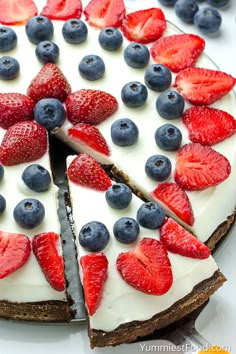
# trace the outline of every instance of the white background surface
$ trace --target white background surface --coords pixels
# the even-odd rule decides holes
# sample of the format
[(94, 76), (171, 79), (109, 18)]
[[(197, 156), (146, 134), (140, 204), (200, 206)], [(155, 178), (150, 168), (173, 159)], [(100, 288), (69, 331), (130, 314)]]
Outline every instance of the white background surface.
[[(114, 348), (98, 349), (90, 350), (87, 335), (86, 325), (33, 325), (16, 323), (5, 321), (0, 321), (0, 354), (12, 354), (18, 353), (30, 354), (55, 353), (60, 354), (64, 353), (73, 354), (105, 354), (109, 353), (120, 354), (142, 353), (141, 346), (125, 345)], [(212, 298), (197, 320), (197, 329), (210, 343), (225, 346), (231, 346), (231, 353), (236, 354), (236, 286), (235, 263), (236, 241), (236, 228), (220, 248), (216, 255), (217, 261), (221, 269), (228, 279), (228, 281)], [(231, 6), (221, 12), (223, 19), (222, 29), (217, 37), (211, 37), (203, 36), (206, 41), (206, 52), (220, 68), (222, 70), (236, 77), (236, 0), (231, 0)], [(163, 8), (167, 19), (174, 23), (186, 32), (200, 34), (193, 25), (185, 25), (176, 17), (173, 9), (161, 6), (158, 0), (126, 0), (127, 7), (134, 9), (155, 6)], [(206, 6), (205, 2), (202, 2), (200, 6)]]

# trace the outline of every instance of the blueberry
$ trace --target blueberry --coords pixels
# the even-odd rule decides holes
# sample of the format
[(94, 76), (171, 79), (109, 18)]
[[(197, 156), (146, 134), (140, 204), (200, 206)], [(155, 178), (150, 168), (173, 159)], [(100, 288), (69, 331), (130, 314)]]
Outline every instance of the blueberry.
[(212, 6), (218, 8), (222, 8), (226, 6), (230, 3), (230, 0), (207, 0), (207, 3)]
[(122, 118), (124, 119), (119, 119), (114, 122), (111, 127), (111, 136), (113, 143), (119, 146), (129, 146), (134, 144), (138, 140), (139, 132), (137, 127), (133, 121), (128, 118)]
[(160, 92), (165, 90), (170, 86), (172, 79), (172, 75), (170, 70), (165, 66), (161, 64), (153, 64), (146, 69), (144, 77), (146, 86), (149, 88), (154, 91)]
[(107, 203), (113, 208), (116, 209), (123, 209), (127, 208), (131, 201), (132, 197), (132, 193), (129, 187), (126, 185), (122, 183), (118, 183), (113, 185), (107, 190), (105, 195)]
[(159, 0), (160, 3), (165, 6), (174, 6), (174, 4), (175, 4), (177, 0)]
[(60, 53), (59, 48), (55, 43), (48, 41), (41, 41), (37, 46), (35, 52), (37, 58), (41, 63), (45, 64), (50, 62), (51, 63), (57, 63), (59, 58)]
[(100, 222), (96, 221), (92, 221), (84, 225), (81, 229), (79, 233), (79, 241), (80, 245), (89, 251), (94, 252), (100, 251), (105, 248), (109, 241), (110, 237), (109, 232), (106, 227), (105, 225)]
[(154, 180), (157, 181), (163, 181), (167, 179), (170, 175), (172, 166), (171, 165), (171, 161), (166, 156), (160, 155), (152, 155), (147, 161), (145, 165), (145, 170), (146, 174)]
[(73, 44), (79, 44), (85, 41), (87, 37), (88, 31), (86, 24), (82, 21), (79, 19), (74, 18), (67, 20), (64, 24), (62, 28), (62, 34), (66, 42)]
[(1, 182), (4, 176), (4, 169), (2, 165), (0, 163), (0, 182)]
[(41, 224), (45, 216), (45, 210), (43, 205), (39, 200), (31, 198), (26, 198), (18, 203), (14, 209), (13, 214), (15, 220), (18, 225), (26, 229), (32, 229)]
[(140, 231), (140, 229), (139, 225), (135, 219), (128, 217), (123, 217), (118, 220), (115, 223), (113, 227), (113, 232), (116, 239), (120, 242), (124, 244), (128, 244), (132, 243), (136, 241), (139, 235)]
[(100, 56), (96, 55), (86, 55), (80, 62), (78, 67), (80, 75), (84, 78), (90, 81), (94, 81), (99, 79), (104, 76), (105, 70), (105, 66), (104, 62)]
[(107, 27), (103, 29), (102, 29), (100, 33), (98, 38), (100, 46), (104, 49), (108, 51), (114, 51), (120, 48), (123, 42), (123, 37), (121, 33), (117, 28), (111, 27)]
[(123, 86), (121, 93), (121, 97), (123, 102), (127, 107), (131, 108), (135, 108), (143, 106), (146, 101), (148, 96), (148, 92), (146, 86), (145, 86), (139, 82), (135, 81), (131, 82), (130, 82)]
[(157, 129), (155, 133), (155, 140), (158, 147), (163, 150), (168, 151), (174, 151), (178, 150), (181, 144), (182, 140), (182, 134), (180, 130), (175, 126), (171, 124), (164, 124)]
[(6, 208), (6, 201), (4, 197), (0, 194), (0, 216), (3, 214)]
[(141, 68), (145, 67), (148, 63), (150, 58), (150, 54), (148, 48), (144, 45), (140, 43), (135, 42), (131, 42), (125, 49), (124, 52), (124, 59), (127, 64), (131, 67), (136, 68)]
[(0, 79), (5, 80), (10, 80), (15, 79), (18, 75), (20, 70), (20, 66), (18, 61), (14, 58), (9, 56), (4, 56), (0, 58)]
[(25, 29), (27, 37), (28, 37), (29, 41), (35, 44), (39, 44), (41, 42), (46, 40), (50, 41), (52, 38), (54, 33), (54, 29), (53, 24), (51, 20), (44, 16), (34, 16), (27, 21)]
[(141, 205), (137, 212), (137, 220), (140, 225), (145, 228), (152, 229), (156, 229), (160, 227), (163, 223), (165, 218), (165, 215), (162, 208), (158, 205), (152, 202), (148, 202)]
[(213, 8), (207, 7), (203, 7), (205, 8), (202, 8), (195, 14), (194, 19), (194, 23), (200, 31), (204, 34), (210, 34), (214, 33), (218, 31), (220, 27), (222, 22), (222, 18), (218, 10)]
[(14, 30), (9, 27), (3, 26), (1, 26), (0, 29), (0, 52), (3, 52), (8, 51), (14, 48), (16, 48), (15, 47), (17, 43), (17, 36)]
[(37, 164), (33, 164), (29, 166), (23, 171), (22, 178), (25, 184), (32, 190), (36, 192), (43, 192), (49, 189), (49, 186), (51, 182), (51, 178), (49, 172), (42, 166)]
[(185, 103), (183, 98), (180, 94), (175, 91), (171, 90), (168, 90), (160, 94), (156, 101), (156, 107), (157, 111), (162, 118), (169, 119), (173, 119), (177, 118), (181, 116), (184, 110), (184, 107)]
[(175, 4), (175, 12), (177, 16), (178, 17), (184, 22), (189, 23), (193, 23), (193, 19), (195, 14), (199, 9), (198, 5), (196, 1), (197, 0), (177, 0), (177, 2)]
[(54, 128), (59, 127), (64, 123), (66, 116), (65, 108), (64, 107), (62, 103), (58, 100), (53, 98), (46, 98), (38, 101), (34, 109), (34, 117), (37, 123), (38, 123), (45, 128), (49, 130), (53, 130)]

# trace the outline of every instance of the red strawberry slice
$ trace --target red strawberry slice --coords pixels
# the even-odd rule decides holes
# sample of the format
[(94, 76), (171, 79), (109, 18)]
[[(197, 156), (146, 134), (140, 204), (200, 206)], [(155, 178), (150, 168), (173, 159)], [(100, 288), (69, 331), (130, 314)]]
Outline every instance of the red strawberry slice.
[(171, 218), (167, 218), (163, 224), (160, 229), (160, 234), (161, 240), (165, 245), (170, 252), (176, 253), (183, 256), (198, 259), (207, 259), (210, 255), (210, 251), (208, 247), (189, 232), (175, 221)]
[(30, 241), (28, 237), (22, 234), (12, 233), (0, 231), (0, 279), (4, 278), (24, 265), (28, 259), (30, 255), (31, 249), (31, 245)]
[(77, 125), (72, 128), (68, 130), (68, 135), (74, 139), (77, 140), (83, 144), (87, 145), (96, 151), (97, 151), (109, 157), (110, 153), (110, 152), (109, 148), (105, 139), (97, 127), (84, 123), (78, 123)]
[(157, 187), (152, 193), (153, 196), (163, 203), (174, 213), (183, 221), (189, 225), (192, 226), (194, 222), (194, 217), (192, 208), (188, 197), (186, 193), (180, 186), (175, 183), (171, 182), (167, 182), (163, 183), (160, 183)]
[(198, 143), (191, 143), (183, 146), (178, 152), (176, 156), (176, 167), (174, 175), (175, 181), (183, 188), (187, 190), (201, 190), (211, 186), (217, 185), (226, 179), (229, 175), (231, 171), (231, 167), (229, 161), (222, 155), (208, 146), (204, 146)]
[(221, 98), (227, 94), (234, 87), (235, 83), (235, 79), (230, 75), (220, 71), (202, 68), (194, 67), (192, 68), (188, 68), (178, 73), (175, 80), (175, 85), (178, 91), (183, 95), (185, 99), (194, 104), (199, 105), (208, 105), (213, 103)]
[(183, 122), (187, 128), (189, 133), (189, 139), (193, 142), (197, 142), (203, 145), (212, 145), (216, 144), (233, 135), (236, 131), (236, 121), (233, 116), (226, 112), (219, 109), (201, 106), (193, 106), (185, 111), (183, 115)]
[(85, 300), (89, 315), (92, 316), (97, 310), (101, 303), (104, 286), (107, 279), (108, 267), (108, 261), (105, 255), (101, 252), (99, 253), (89, 254), (81, 257), (80, 262), (82, 268), (83, 280), (82, 278), (84, 292)]
[(161, 38), (156, 41), (151, 48), (150, 52), (153, 58), (157, 63), (165, 65), (173, 72), (178, 72), (183, 69), (193, 66), (204, 49), (205, 45), (204, 39), (196, 35), (192, 34), (178, 34)]
[(118, 103), (115, 97), (103, 91), (96, 90), (90, 89), (81, 89), (69, 95), (66, 100), (65, 105), (66, 103), (67, 114), (68, 120), (74, 125), (78, 123), (87, 123), (92, 125), (96, 125), (102, 122), (116, 111), (118, 107)]
[(4, 129), (8, 129), (12, 125), (18, 122), (22, 121), (33, 120), (34, 118), (34, 110), (35, 102), (29, 97), (25, 95), (17, 93), (0, 93), (0, 127)]
[(31, 82), (29, 86), (27, 91), (27, 95), (29, 96), (36, 102), (44, 98), (55, 98), (63, 102), (66, 98), (71, 92), (71, 87), (64, 75), (61, 71), (55, 64), (51, 63), (46, 63), (41, 69), (34, 79)]
[(140, 10), (129, 14), (124, 18), (121, 29), (128, 40), (133, 41), (144, 43), (149, 43), (161, 37), (166, 27), (166, 20), (164, 14), (162, 10), (158, 8), (150, 8), (145, 10)]
[(73, 182), (80, 185), (97, 190), (102, 191), (106, 191), (111, 185), (111, 180), (99, 164), (90, 156), (84, 153), (79, 154), (71, 163), (68, 169), (67, 174), (69, 179)]
[(85, 18), (89, 23), (89, 24), (99, 28), (110, 27), (119, 27), (125, 14), (125, 8), (123, 0), (91, 0), (85, 8), (84, 10)]
[(33, 0), (0, 0), (0, 23), (7, 25), (21, 25), (25, 23), (28, 19), (38, 14), (37, 9), (37, 8)]
[(79, 18), (81, 17), (82, 9), (82, 5), (80, 0), (47, 0), (47, 4), (43, 8), (41, 15), (45, 16), (51, 19), (60, 20), (67, 20), (73, 18)]
[(134, 251), (130, 251), (119, 255), (116, 263), (118, 272), (127, 283), (138, 290), (151, 295), (163, 295), (169, 290), (172, 284), (173, 280), (171, 266), (165, 246), (160, 241), (150, 238), (143, 238), (138, 244)]
[(64, 264), (62, 256), (58, 252), (56, 245), (59, 239), (59, 235), (53, 232), (47, 232), (36, 235), (33, 239), (32, 244), (33, 252), (47, 280), (52, 287), (53, 288), (58, 291), (62, 291), (65, 289), (64, 268)]
[(29, 121), (17, 123), (10, 127), (6, 132), (3, 138), (0, 148), (0, 160), (3, 165), (10, 166), (20, 164), (20, 163), (34, 161), (40, 158), (46, 153), (47, 149), (47, 134), (46, 129), (41, 126), (35, 122)]

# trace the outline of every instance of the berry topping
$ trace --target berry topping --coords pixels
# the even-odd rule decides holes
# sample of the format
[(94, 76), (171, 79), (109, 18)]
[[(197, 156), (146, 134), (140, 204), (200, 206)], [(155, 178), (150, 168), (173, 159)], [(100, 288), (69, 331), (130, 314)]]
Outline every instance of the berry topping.
[(87, 39), (88, 30), (86, 25), (84, 22), (77, 18), (74, 18), (67, 20), (64, 24), (62, 28), (62, 34), (66, 42), (73, 44), (79, 44), (83, 42)]
[(171, 84), (172, 79), (172, 75), (170, 71), (166, 66), (159, 64), (153, 64), (146, 69), (144, 79), (145, 79), (145, 83), (147, 87), (154, 91), (160, 92), (166, 90)]
[(130, 203), (132, 199), (132, 193), (129, 187), (126, 185), (122, 183), (117, 183), (115, 184), (114, 184), (107, 190), (105, 195), (107, 203), (113, 208), (116, 209), (123, 209), (127, 208)]
[(58, 254), (58, 251), (56, 245), (59, 239), (59, 235), (53, 232), (47, 232), (36, 235), (32, 241), (32, 246), (33, 252), (47, 280), (52, 287), (53, 288), (58, 291), (63, 291), (65, 288), (64, 269), (64, 265), (62, 256)]
[(164, 124), (157, 129), (155, 133), (155, 139), (157, 146), (163, 150), (168, 151), (174, 151), (178, 150), (181, 144), (182, 140), (182, 134), (180, 130), (175, 126), (171, 124)]
[(123, 37), (121, 33), (117, 28), (113, 27), (107, 27), (103, 29), (102, 29), (100, 33), (98, 38), (100, 46), (104, 49), (108, 51), (114, 51), (120, 48), (123, 42)]
[(123, 87), (121, 91), (121, 97), (123, 102), (127, 107), (134, 108), (143, 106), (146, 101), (148, 96), (148, 92), (146, 86), (137, 81), (132, 81), (134, 82), (130, 82), (123, 86)]
[(49, 189), (49, 188), (51, 181), (51, 177), (49, 173), (43, 166), (37, 164), (33, 164), (31, 165), (30, 165), (23, 171), (22, 178), (27, 187), (34, 191), (39, 192), (43, 192)]
[(138, 244), (134, 251), (122, 253), (118, 256), (116, 263), (118, 272), (127, 283), (138, 290), (151, 295), (163, 295), (171, 288), (173, 281), (171, 266), (165, 246), (160, 241), (150, 238), (143, 238)]
[(46, 98), (38, 101), (35, 106), (34, 111), (34, 117), (37, 123), (38, 123), (46, 129), (51, 130), (52, 130), (57, 127), (59, 127), (64, 123), (66, 116), (66, 114), (65, 109), (63, 105), (58, 99), (52, 98)]
[(4, 129), (8, 129), (12, 125), (19, 122), (24, 121), (29, 121), (34, 119), (33, 111), (35, 103), (31, 98), (25, 95), (17, 93), (0, 93), (0, 126)]
[(118, 103), (115, 97), (103, 91), (88, 89), (81, 89), (71, 94), (67, 97), (66, 102), (67, 115), (68, 119), (72, 124), (83, 123), (87, 123), (92, 125), (96, 125), (100, 123), (110, 116), (116, 111), (118, 107)]
[(111, 127), (111, 137), (114, 144), (120, 146), (128, 146), (132, 145), (136, 143), (138, 139), (139, 133), (138, 127), (136, 125), (133, 121), (127, 118), (126, 118), (115, 120)]
[(2, 165), (0, 163), (0, 182), (1, 182), (4, 176), (4, 169)]
[(71, 163), (68, 169), (67, 174), (69, 179), (73, 182), (80, 185), (97, 190), (102, 191), (106, 191), (111, 185), (111, 180), (99, 164), (90, 156), (84, 153), (79, 154)]
[(222, 22), (222, 18), (220, 12), (216, 9), (214, 9), (210, 7), (206, 7), (199, 9), (194, 16), (194, 23), (200, 31), (204, 34), (209, 34), (216, 33), (220, 28)]
[(17, 224), (23, 228), (28, 229), (32, 229), (36, 227), (41, 224), (44, 219), (45, 215), (45, 210), (43, 205), (39, 200), (31, 198), (26, 198), (18, 203), (14, 209), (13, 214), (15, 220)]
[(41, 16), (37, 16), (30, 18), (27, 22), (25, 28), (26, 34), (30, 42), (34, 44), (38, 44), (42, 41), (46, 41), (45, 40), (49, 41), (52, 39), (54, 32), (54, 28), (53, 24), (47, 17)]
[(175, 12), (177, 16), (178, 17), (184, 22), (189, 23), (193, 23), (193, 19), (195, 14), (199, 9), (198, 5), (196, 1), (197, 0), (177, 0), (175, 4)]
[(57, 63), (59, 58), (60, 50), (59, 52), (59, 47), (54, 43), (50, 41), (41, 41), (37, 46), (35, 52), (37, 58), (42, 64), (51, 63)]
[(179, 72), (176, 77), (175, 81), (175, 85), (178, 91), (182, 94), (185, 99), (194, 104), (201, 105), (208, 105), (213, 103), (218, 100), (224, 96), (234, 87), (235, 83), (235, 79), (231, 75), (215, 70), (200, 68), (194, 67), (196, 68), (189, 68)]
[(125, 14), (125, 8), (123, 0), (102, 0), (104, 1), (96, 0), (90, 0), (90, 1), (84, 10), (85, 17), (89, 24), (99, 28), (112, 27), (119, 27), (121, 24)]
[(222, 8), (226, 6), (230, 3), (230, 0), (207, 0), (207, 3), (212, 6), (218, 8)]
[(83, 57), (79, 64), (78, 69), (80, 74), (83, 78), (88, 80), (90, 81), (94, 81), (99, 79), (104, 76), (105, 70), (105, 66), (104, 62), (100, 56), (96, 55), (85, 55), (87, 56)]
[(174, 177), (176, 182), (183, 188), (187, 190), (201, 190), (211, 186), (217, 185), (226, 179), (229, 175), (231, 171), (231, 167), (229, 161), (222, 155), (208, 146), (204, 146), (198, 143), (191, 143), (183, 146), (178, 152), (176, 156), (176, 167)]
[(6, 208), (6, 201), (2, 194), (0, 194), (0, 216), (3, 214)]
[(160, 234), (161, 240), (165, 245), (170, 252), (176, 253), (186, 257), (196, 258), (197, 259), (207, 259), (210, 255), (210, 251), (208, 247), (175, 221), (169, 217), (160, 228)]
[(82, 247), (91, 252), (95, 252), (103, 250), (109, 242), (110, 236), (109, 232), (104, 224), (95, 220), (84, 225), (79, 232), (79, 242)]
[(0, 26), (0, 52), (3, 52), (8, 51), (14, 48), (16, 48), (15, 47), (17, 43), (17, 36), (15, 31), (9, 27), (5, 26)]
[(110, 151), (106, 141), (102, 134), (101, 133), (98, 128), (92, 125), (84, 123), (78, 123), (73, 127), (68, 130), (68, 135), (75, 140), (82, 143), (84, 146), (84, 144), (96, 151), (108, 156), (110, 155)]
[(161, 38), (154, 43), (150, 50), (150, 52), (153, 58), (158, 64), (162, 64), (167, 66), (170, 70), (174, 72), (178, 72), (183, 69), (193, 66), (204, 49), (205, 45), (205, 41), (200, 37), (196, 35), (192, 34), (178, 34), (176, 35), (167, 36)]
[(142, 204), (140, 208), (138, 209), (137, 214), (137, 220), (140, 225), (145, 228), (150, 229), (156, 229), (160, 227), (163, 223), (165, 218), (165, 215), (162, 208), (158, 205), (155, 203), (151, 202), (147, 202), (143, 204)]
[(130, 244), (136, 241), (139, 235), (140, 231), (140, 229), (139, 225), (135, 219), (128, 217), (122, 217), (116, 221), (113, 227), (113, 232), (116, 239), (120, 242), (124, 244)]
[(37, 13), (37, 8), (33, 0), (0, 0), (0, 23), (8, 25), (21, 25), (25, 23), (29, 18), (36, 15)]
[(125, 48), (124, 53), (124, 59), (127, 64), (131, 67), (136, 68), (141, 68), (145, 67), (148, 63), (149, 62), (150, 54), (148, 48), (144, 45), (140, 43), (136, 42), (132, 42)]
[(163, 92), (158, 96), (158, 97), (156, 101), (156, 109), (158, 113), (161, 117), (169, 120), (178, 118), (182, 116), (184, 109), (185, 104), (184, 99), (179, 93), (173, 90), (168, 90)]
[(159, 0), (160, 3), (165, 6), (174, 6), (177, 0)]
[(177, 215), (180, 219), (189, 225), (192, 226), (194, 222), (194, 217), (191, 205), (188, 197), (185, 191), (178, 185), (175, 183), (171, 182), (169, 183), (160, 183), (157, 187), (152, 193), (152, 197), (157, 198), (157, 201), (162, 203), (170, 209), (170, 211)]
[(66, 20), (74, 17), (76, 18), (80, 18), (82, 11), (82, 5), (80, 0), (47, 0), (47, 3), (44, 7), (41, 13), (41, 15), (45, 16), (51, 19), (60, 20)]
[(157, 181), (161, 181), (165, 180), (170, 176), (172, 167), (171, 162), (168, 157), (161, 155), (152, 155), (147, 161), (145, 165), (145, 170), (146, 174), (154, 180)]
[(12, 233), (0, 231), (0, 279), (4, 278), (8, 275), (15, 271), (25, 264), (28, 259), (30, 255), (31, 247), (30, 241), (28, 237), (22, 234)]
[(8, 56), (4, 56), (0, 58), (0, 79), (5, 80), (10, 80), (15, 79), (18, 75), (20, 71), (20, 67), (19, 63), (15, 58)]
[(162, 10), (158, 8), (149, 8), (151, 9), (140, 10), (129, 14), (124, 18), (121, 29), (128, 40), (143, 43), (149, 43), (159, 38), (163, 33), (166, 27), (166, 22), (164, 14)]
[(2, 141), (0, 148), (0, 160), (3, 165), (10, 166), (19, 164), (24, 162), (28, 162), (36, 160), (42, 157), (46, 153), (47, 149), (47, 133), (45, 129), (35, 122), (28, 121), (26, 122), (20, 122), (15, 124), (8, 129), (5, 134)]
[(103, 291), (105, 283), (107, 279), (108, 267), (108, 261), (105, 254), (101, 253), (89, 254), (81, 257), (80, 262), (82, 269), (82, 277), (83, 287), (85, 299), (86, 304), (89, 315), (92, 316), (96, 311), (100, 305), (102, 298)]

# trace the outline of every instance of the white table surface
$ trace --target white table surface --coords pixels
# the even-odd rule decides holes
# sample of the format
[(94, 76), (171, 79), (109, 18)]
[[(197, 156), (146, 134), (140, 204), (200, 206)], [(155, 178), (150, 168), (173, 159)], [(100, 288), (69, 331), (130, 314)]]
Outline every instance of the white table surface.
[[(115, 354), (121, 354), (142, 353), (141, 346), (137, 352), (137, 346), (129, 345), (123, 345), (115, 348), (95, 349), (93, 350), (89, 349), (89, 341), (87, 335), (86, 325), (34, 325), (4, 321), (0, 321), (0, 354), (43, 354), (55, 353), (60, 354), (64, 353), (73, 354), (106, 354), (111, 352)], [(197, 321), (197, 329), (209, 342), (223, 346), (231, 346), (231, 353), (236, 354), (236, 279), (235, 270), (236, 228), (224, 243), (215, 256), (219, 266), (228, 279), (227, 283), (213, 295), (209, 303), (202, 312)], [(231, 0), (231, 6), (221, 12), (223, 19), (222, 29), (217, 37), (211, 37), (203, 36), (206, 41), (206, 52), (220, 68), (222, 70), (236, 77), (236, 0)], [(129, 8), (138, 9), (146, 7), (157, 6), (163, 8), (167, 19), (174, 23), (186, 32), (200, 34), (193, 25), (187, 25), (181, 22), (176, 16), (173, 9), (162, 6), (157, 0), (126, 0), (126, 4)], [(201, 2), (201, 7), (206, 5), (205, 2)]]

